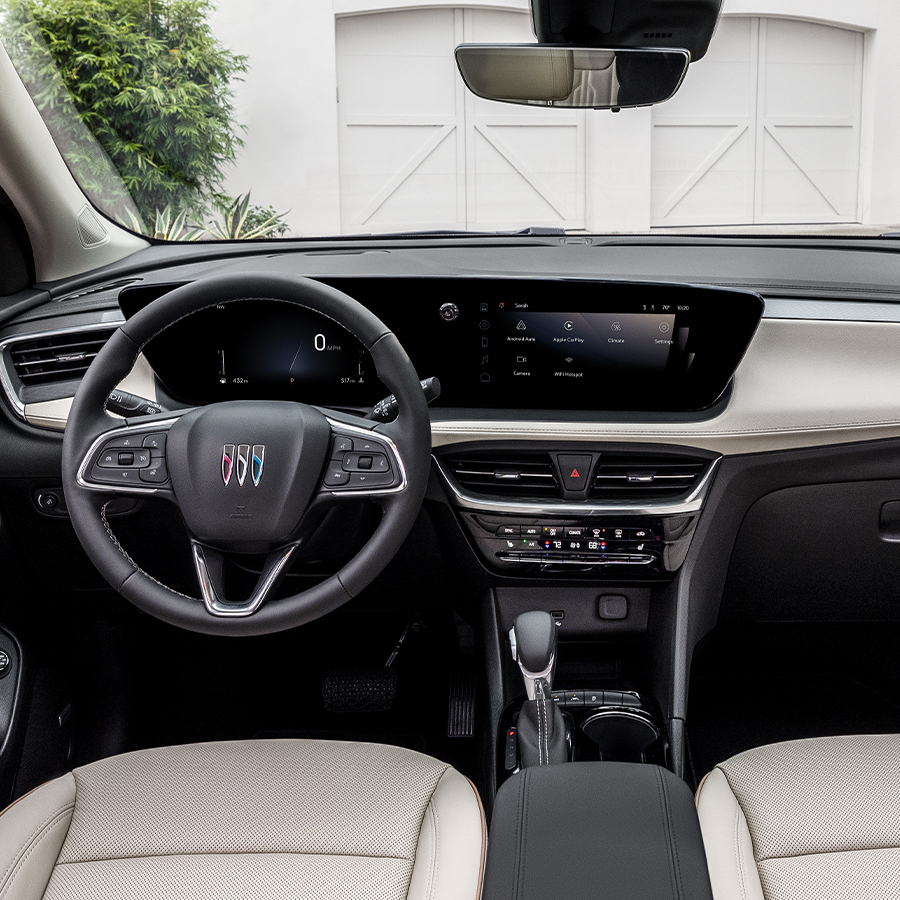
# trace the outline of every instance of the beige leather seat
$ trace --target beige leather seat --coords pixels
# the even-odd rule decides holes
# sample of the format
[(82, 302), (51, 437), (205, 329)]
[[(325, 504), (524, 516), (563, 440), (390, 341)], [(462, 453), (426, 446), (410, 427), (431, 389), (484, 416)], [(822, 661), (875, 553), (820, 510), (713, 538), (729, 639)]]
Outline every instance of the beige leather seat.
[(0, 815), (0, 900), (232, 900), (371, 900), (377, 898), (427, 900), (476, 900), (480, 891), (485, 843), (484, 820), (478, 795), (471, 783), (449, 766), (424, 755), (390, 746), (326, 741), (274, 740), (199, 744), (130, 753), (93, 763), (44, 785), (19, 800)]
[(781, 743), (753, 749), (720, 764), (703, 781), (698, 792), (698, 809), (715, 900), (895, 900), (900, 897), (900, 735), (876, 735), (826, 738)]

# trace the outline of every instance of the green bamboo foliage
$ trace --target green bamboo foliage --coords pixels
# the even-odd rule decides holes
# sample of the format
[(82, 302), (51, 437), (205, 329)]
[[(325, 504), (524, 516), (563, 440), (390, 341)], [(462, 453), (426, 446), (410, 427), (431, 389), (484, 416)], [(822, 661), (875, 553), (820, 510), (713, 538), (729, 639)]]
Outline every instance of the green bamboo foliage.
[[(187, 225), (188, 219), (209, 219), (220, 207), (224, 174), (242, 143), (234, 115), (232, 84), (247, 72), (247, 59), (222, 46), (209, 27), (209, 0), (0, 0), (0, 37), (75, 176), (101, 210), (125, 225), (152, 235), (177, 235), (180, 240), (197, 239), (204, 231)], [(249, 208), (249, 192), (227, 207), (235, 210), (232, 226), (210, 229), (215, 237), (226, 231), (243, 237), (269, 235), (285, 228), (264, 210)]]

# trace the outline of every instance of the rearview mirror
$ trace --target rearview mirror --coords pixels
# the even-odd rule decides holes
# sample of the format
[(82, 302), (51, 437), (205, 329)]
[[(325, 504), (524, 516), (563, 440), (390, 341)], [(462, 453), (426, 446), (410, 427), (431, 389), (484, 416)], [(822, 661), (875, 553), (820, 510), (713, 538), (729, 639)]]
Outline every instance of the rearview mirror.
[(581, 48), (556, 45), (474, 45), (461, 45), (456, 48), (456, 62), (466, 86), (479, 97), (502, 102), (549, 107), (611, 109), (658, 104), (671, 98), (681, 85), (690, 61), (690, 55), (686, 50)]

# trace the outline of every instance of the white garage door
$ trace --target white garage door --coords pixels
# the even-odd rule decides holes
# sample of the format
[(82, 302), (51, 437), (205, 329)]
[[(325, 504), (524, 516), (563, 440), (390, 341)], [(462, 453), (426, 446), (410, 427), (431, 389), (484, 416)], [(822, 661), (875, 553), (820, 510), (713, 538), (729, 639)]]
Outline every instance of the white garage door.
[(531, 225), (578, 229), (584, 227), (584, 112), (540, 110), (479, 100), (465, 89), (454, 65), (453, 50), (461, 42), (534, 42), (527, 15), (522, 12), (446, 9), (422, 9), (338, 18), (337, 45), (342, 227), (343, 232), (380, 232), (413, 229), (443, 229), (506, 230)]
[(706, 58), (692, 67), (681, 90), (673, 100), (654, 109), (652, 136), (652, 225), (665, 226), (854, 222), (859, 220), (860, 113), (862, 92), (863, 36), (859, 32), (793, 20), (724, 17)]

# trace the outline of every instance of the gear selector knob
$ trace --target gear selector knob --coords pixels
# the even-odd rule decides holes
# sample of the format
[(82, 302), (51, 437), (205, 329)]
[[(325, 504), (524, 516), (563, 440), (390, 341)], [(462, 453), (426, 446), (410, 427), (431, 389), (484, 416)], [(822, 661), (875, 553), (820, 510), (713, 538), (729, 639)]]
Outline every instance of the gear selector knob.
[(535, 681), (540, 678), (546, 682), (548, 690), (552, 687), (552, 675), (556, 660), (557, 638), (557, 627), (549, 613), (541, 611), (533, 611), (520, 614), (515, 620), (509, 634), (513, 658), (518, 663), (525, 682), (526, 692), (529, 700), (535, 700)]

